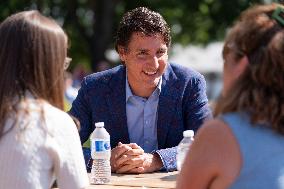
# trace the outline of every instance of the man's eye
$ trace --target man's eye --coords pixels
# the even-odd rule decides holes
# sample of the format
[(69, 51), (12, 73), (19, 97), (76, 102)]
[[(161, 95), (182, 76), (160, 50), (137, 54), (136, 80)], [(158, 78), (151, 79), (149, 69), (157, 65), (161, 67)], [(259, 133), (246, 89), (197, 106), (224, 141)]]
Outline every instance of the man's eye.
[(165, 51), (158, 51), (157, 54), (158, 56), (162, 56), (167, 52)]
[(140, 58), (145, 58), (148, 54), (145, 52), (140, 52), (136, 55)]
[(138, 55), (146, 55), (148, 53), (141, 51), (143, 52), (139, 52)]

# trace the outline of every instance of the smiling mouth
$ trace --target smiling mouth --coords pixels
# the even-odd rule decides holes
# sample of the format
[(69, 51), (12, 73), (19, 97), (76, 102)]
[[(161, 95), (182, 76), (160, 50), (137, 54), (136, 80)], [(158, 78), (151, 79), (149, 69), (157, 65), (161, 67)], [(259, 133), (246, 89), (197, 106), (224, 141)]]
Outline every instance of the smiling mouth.
[(157, 69), (156, 71), (143, 71), (143, 73), (145, 73), (147, 75), (151, 76), (156, 74), (157, 73)]

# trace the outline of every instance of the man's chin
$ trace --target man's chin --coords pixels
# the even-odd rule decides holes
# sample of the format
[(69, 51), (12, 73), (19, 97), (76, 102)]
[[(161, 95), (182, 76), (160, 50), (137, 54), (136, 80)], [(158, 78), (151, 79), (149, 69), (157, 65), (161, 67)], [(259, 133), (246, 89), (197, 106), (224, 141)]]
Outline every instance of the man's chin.
[(152, 89), (157, 87), (159, 82), (158, 82), (152, 81), (154, 82), (147, 82), (144, 84), (148, 87), (146, 88), (151, 88)]
[(151, 78), (149, 78), (145, 79), (143, 83), (145, 84), (143, 85), (146, 85), (152, 88), (155, 87), (157, 87), (159, 83), (159, 81), (161, 77), (162, 76), (158, 77), (149, 79)]

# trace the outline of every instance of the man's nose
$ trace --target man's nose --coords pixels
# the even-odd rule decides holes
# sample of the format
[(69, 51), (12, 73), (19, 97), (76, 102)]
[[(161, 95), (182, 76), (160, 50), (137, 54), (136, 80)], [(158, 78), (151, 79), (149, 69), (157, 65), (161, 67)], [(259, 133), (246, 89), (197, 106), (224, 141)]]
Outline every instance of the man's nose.
[(152, 67), (153, 68), (157, 69), (159, 66), (159, 58), (157, 56), (153, 56), (149, 62), (148, 60), (148, 65)]

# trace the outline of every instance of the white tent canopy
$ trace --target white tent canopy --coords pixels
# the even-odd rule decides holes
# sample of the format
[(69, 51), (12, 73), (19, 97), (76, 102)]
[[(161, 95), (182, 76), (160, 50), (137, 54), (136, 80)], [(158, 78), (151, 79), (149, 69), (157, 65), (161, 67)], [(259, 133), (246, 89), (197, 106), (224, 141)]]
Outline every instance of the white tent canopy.
[(222, 52), (223, 43), (221, 42), (214, 42), (205, 47), (189, 45), (190, 46), (183, 47), (180, 45), (174, 45), (172, 49), (172, 52), (170, 58), (170, 62), (172, 62), (188, 67), (192, 68), (202, 73), (206, 73), (210, 72), (221, 73), (223, 69), (223, 65)]

